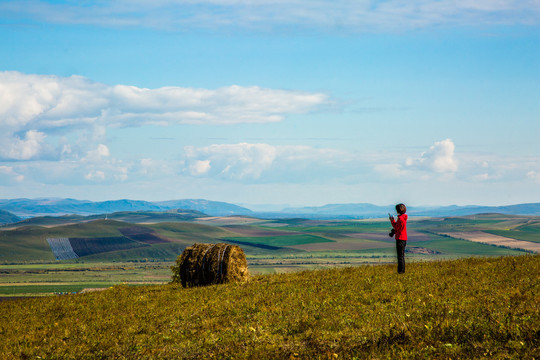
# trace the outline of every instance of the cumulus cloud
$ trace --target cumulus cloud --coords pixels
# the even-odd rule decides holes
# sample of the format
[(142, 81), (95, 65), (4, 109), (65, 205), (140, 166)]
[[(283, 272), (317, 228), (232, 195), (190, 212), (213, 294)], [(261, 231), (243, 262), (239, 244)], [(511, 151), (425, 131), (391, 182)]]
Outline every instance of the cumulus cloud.
[(102, 161), (102, 159), (107, 157), (111, 155), (107, 146), (103, 144), (99, 144), (97, 148), (92, 150), (88, 151), (87, 156), (82, 160), (85, 162), (98, 163)]
[(106, 183), (123, 182), (128, 181), (130, 170), (134, 165), (131, 163), (126, 163), (120, 160), (112, 159), (106, 160), (92, 164), (80, 163), (75, 170), (76, 172), (83, 171), (87, 172), (84, 176), (85, 179), (94, 182), (108, 182)]
[(105, 174), (103, 171), (99, 170), (94, 170), (85, 175), (85, 179), (92, 181), (104, 181), (105, 179)]
[(170, 161), (159, 159), (144, 158), (135, 163), (133, 167), (138, 176), (146, 178), (161, 178), (165, 176), (172, 176), (178, 171), (177, 169), (183, 167), (183, 162), (174, 161)]
[(435, 143), (426, 151), (421, 154), (419, 158), (414, 159), (410, 158), (406, 160), (406, 165), (414, 169), (418, 169), (436, 172), (437, 173), (455, 173), (458, 169), (458, 162), (455, 157), (455, 146), (451, 139), (446, 139)]
[(45, 146), (44, 141), (46, 137), (44, 133), (34, 130), (28, 130), (23, 138), (18, 137), (20, 136), (15, 135), (10, 138), (5, 136), (6, 134), (0, 137), (2, 144), (0, 148), (0, 158), (7, 158), (15, 160), (28, 160), (37, 156)]
[(0, 184), (18, 183), (22, 182), (25, 179), (24, 175), (22, 175), (18, 173), (10, 166), (6, 166), (0, 165)]
[(131, 86), (118, 85), (111, 89), (111, 105), (107, 110), (107, 119), (115, 124), (124, 125), (131, 125), (138, 123), (168, 124), (173, 123), (196, 124), (224, 124), (277, 122), (283, 120), (285, 114), (307, 112), (327, 101), (327, 96), (320, 93), (308, 93), (261, 88), (256, 86), (249, 87), (231, 86), (215, 90), (172, 87), (167, 87), (156, 89), (144, 89)]
[[(329, 101), (325, 94), (260, 88), (256, 86), (247, 87), (231, 86), (213, 90), (176, 87), (164, 87), (156, 89), (149, 89), (123, 85), (111, 86), (95, 82), (80, 76), (63, 77), (43, 75), (30, 75), (17, 72), (0, 72), (0, 124), (2, 145), (0, 157), (6, 159), (26, 160), (39, 157), (40, 152), (46, 148), (45, 143), (46, 134), (67, 133), (82, 129), (90, 133), (93, 141), (104, 137), (105, 129), (110, 126), (125, 127), (152, 124), (166, 125), (173, 124), (216, 124), (262, 123), (282, 121), (287, 114), (310, 112)], [(65, 145), (56, 150), (57, 156), (73, 148)], [(23, 139), (19, 134), (25, 133)]]
[(109, 86), (104, 84), (93, 82), (81, 76), (64, 77), (26, 74), (6, 71), (0, 73), (0, 126), (17, 129), (26, 128), (40, 129), (78, 126), (84, 126), (101, 121), (105, 124), (123, 126), (139, 125), (143, 123), (160, 123), (221, 124), (274, 122), (282, 120), (286, 114), (308, 112), (329, 100), (325, 94), (260, 88), (256, 86), (244, 87), (234, 85), (215, 90), (174, 87), (166, 87), (150, 89), (124, 85)]
[(123, 166), (121, 166), (117, 168), (117, 174), (115, 174), (115, 179), (119, 181), (124, 181), (128, 180), (129, 176), (128, 175), (128, 168)]
[(185, 164), (185, 172), (193, 176), (211, 177), (246, 182), (284, 182), (313, 181), (339, 177), (346, 173), (354, 172), (358, 165), (357, 157), (351, 153), (333, 149), (317, 149), (312, 147), (292, 145), (277, 146), (261, 143), (239, 143), (237, 144), (216, 144), (205, 147), (197, 147), (189, 146), (184, 148)]
[(35, 75), (9, 71), (0, 72), (0, 126), (10, 129), (23, 129), (27, 127), (38, 129), (52, 128), (92, 122), (100, 115), (100, 110), (107, 106), (108, 101), (106, 94), (107, 86), (98, 83), (94, 83), (80, 76), (73, 76), (65, 78), (49, 75)]
[(266, 144), (257, 144), (241, 143), (239, 144), (217, 144), (206, 147), (197, 148), (193, 147), (187, 147), (184, 149), (187, 158), (190, 164), (189, 167), (191, 175), (201, 175), (209, 173), (212, 168), (211, 174), (236, 179), (258, 179), (264, 171), (271, 167), (276, 156), (276, 147)]
[(275, 1), (243, 0), (196, 0), (190, 1), (116, 0), (91, 4), (61, 3), (34, 0), (22, 2), (10, 1), (0, 4), (0, 13), (10, 16), (26, 17), (45, 22), (65, 24), (79, 24), (116, 27), (127, 27), (142, 26), (165, 29), (195, 30), (202, 29), (246, 29), (264, 31), (271, 31), (282, 28), (361, 31), (385, 31), (444, 25), (494, 25), (504, 24), (539, 25), (540, 6), (536, 0), (411, 0), (407, 1), (397, 0), (380, 1), (376, 0), (349, 1), (345, 0), (316, 0), (307, 2), (303, 0)]
[(202, 175), (206, 173), (210, 170), (211, 166), (210, 165), (210, 160), (197, 160), (191, 164), (189, 168), (190, 170), (191, 175), (196, 175), (194, 176)]

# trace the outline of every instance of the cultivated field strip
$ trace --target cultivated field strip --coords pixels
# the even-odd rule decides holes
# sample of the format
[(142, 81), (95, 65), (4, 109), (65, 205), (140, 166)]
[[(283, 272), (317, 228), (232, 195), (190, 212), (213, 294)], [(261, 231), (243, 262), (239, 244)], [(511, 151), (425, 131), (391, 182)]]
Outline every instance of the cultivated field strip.
[(57, 261), (58, 260), (66, 260), (80, 257), (74, 252), (74, 251), (68, 238), (46, 238)]
[(440, 233), (442, 235), (450, 236), (450, 237), (467, 240), (469, 241), (510, 248), (519, 249), (529, 251), (536, 253), (540, 253), (540, 243), (535, 243), (527, 241), (513, 239), (497, 235), (490, 234), (482, 231), (472, 231), (468, 232), (462, 232)]

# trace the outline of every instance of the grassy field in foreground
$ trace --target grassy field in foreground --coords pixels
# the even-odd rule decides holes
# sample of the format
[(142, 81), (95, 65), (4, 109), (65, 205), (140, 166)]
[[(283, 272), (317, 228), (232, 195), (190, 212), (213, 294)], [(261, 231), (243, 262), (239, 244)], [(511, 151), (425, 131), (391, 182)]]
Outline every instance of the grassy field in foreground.
[(143, 359), (148, 358), (174, 358), (195, 359), (208, 358), (347, 359), (398, 358), (423, 359), (440, 358), (465, 359), (476, 358), (531, 359), (540, 357), (540, 255), (526, 255), (517, 257), (479, 258), (409, 264), (405, 275), (396, 274), (395, 265), (365, 266), (254, 277), (248, 282), (187, 289), (172, 285), (131, 287), (118, 285), (104, 292), (2, 302), (0, 306), (0, 354), (2, 358), (85, 358), (92, 359), (115, 358)]

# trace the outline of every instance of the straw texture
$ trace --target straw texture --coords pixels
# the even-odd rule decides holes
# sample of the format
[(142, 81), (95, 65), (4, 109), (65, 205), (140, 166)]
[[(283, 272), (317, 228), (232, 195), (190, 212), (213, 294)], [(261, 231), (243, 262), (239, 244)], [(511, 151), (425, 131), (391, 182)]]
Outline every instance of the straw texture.
[(198, 243), (186, 248), (183, 252), (177, 259), (175, 265), (171, 267), (173, 274), (172, 282), (180, 282), (185, 287), (192, 287), (236, 281), (244, 281), (248, 279), (248, 270), (247, 261), (243, 250), (238, 246), (224, 243), (212, 244), (203, 244)]

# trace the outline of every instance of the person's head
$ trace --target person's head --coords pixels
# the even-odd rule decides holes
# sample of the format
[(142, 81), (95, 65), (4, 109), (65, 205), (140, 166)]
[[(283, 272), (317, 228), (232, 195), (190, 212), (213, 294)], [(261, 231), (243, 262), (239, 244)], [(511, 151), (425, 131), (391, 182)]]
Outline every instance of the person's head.
[(395, 206), (396, 212), (401, 215), (406, 213), (406, 206), (404, 204), (400, 203)]

